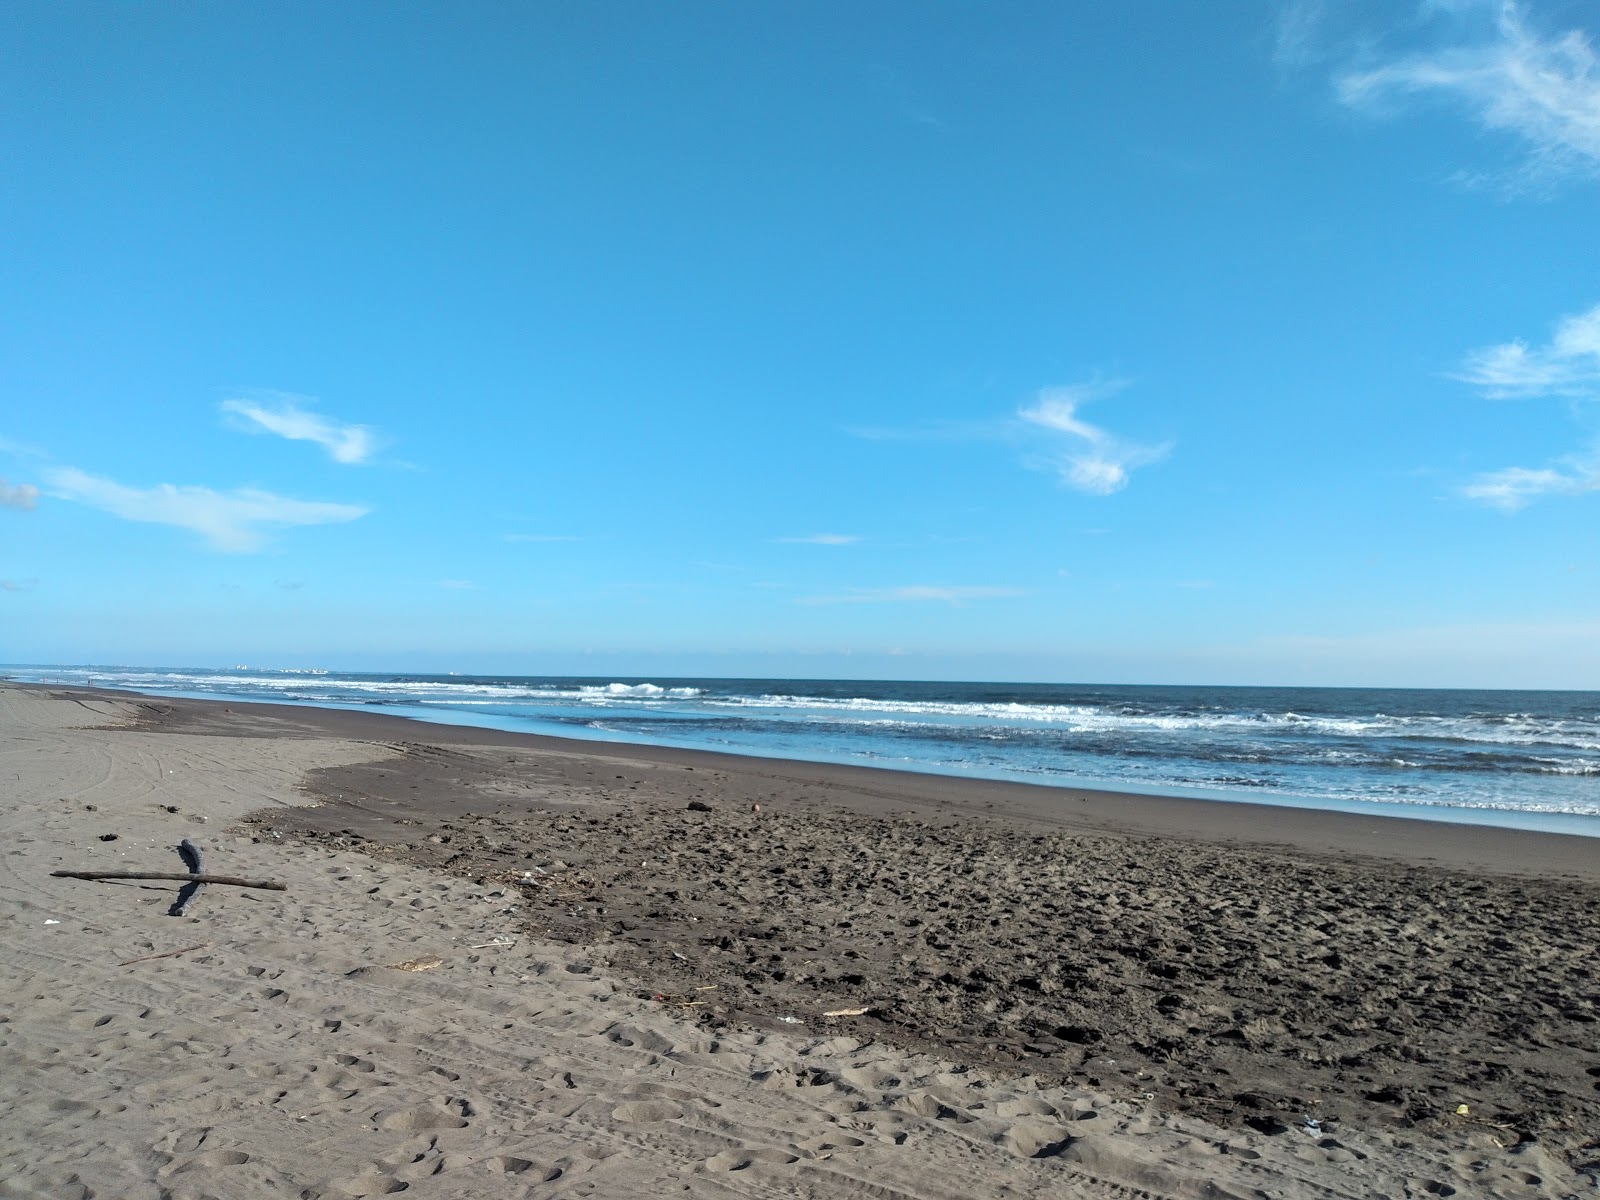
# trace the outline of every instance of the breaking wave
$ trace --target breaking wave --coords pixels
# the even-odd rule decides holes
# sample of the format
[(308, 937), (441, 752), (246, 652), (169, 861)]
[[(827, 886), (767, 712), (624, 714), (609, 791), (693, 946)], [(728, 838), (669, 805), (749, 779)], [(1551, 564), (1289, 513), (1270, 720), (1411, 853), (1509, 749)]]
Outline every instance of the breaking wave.
[(1067, 785), (1275, 798), (1318, 805), (1403, 805), (1442, 810), (1600, 814), (1600, 694), (1317, 689), (1112, 687), (852, 681), (614, 679), (353, 673), (303, 667), (291, 670), (74, 666), (8, 669), (14, 679), (90, 684), (174, 695), (213, 696), (389, 711), (423, 719), (775, 756), (853, 762)]

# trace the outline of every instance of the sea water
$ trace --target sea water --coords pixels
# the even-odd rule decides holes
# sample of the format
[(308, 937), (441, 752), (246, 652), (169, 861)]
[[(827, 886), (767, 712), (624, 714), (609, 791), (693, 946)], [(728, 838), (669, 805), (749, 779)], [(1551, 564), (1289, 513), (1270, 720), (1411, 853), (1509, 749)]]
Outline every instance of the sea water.
[(1600, 837), (1600, 692), (1198, 687), (729, 679), (605, 679), (59, 666), (2, 668), (5, 676), (22, 681), (59, 681), (177, 696), (279, 702), (392, 713), (427, 721), (554, 735), (1021, 781), (1050, 785), (1250, 801), (1585, 833)]

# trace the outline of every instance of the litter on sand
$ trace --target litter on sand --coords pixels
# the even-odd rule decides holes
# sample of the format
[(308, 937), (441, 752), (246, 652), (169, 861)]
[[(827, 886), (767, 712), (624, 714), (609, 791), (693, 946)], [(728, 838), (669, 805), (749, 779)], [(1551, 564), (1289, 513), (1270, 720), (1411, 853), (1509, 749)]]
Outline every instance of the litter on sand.
[(439, 967), (444, 963), (441, 957), (424, 957), (388, 965), (392, 969), (414, 972), (430, 970)]

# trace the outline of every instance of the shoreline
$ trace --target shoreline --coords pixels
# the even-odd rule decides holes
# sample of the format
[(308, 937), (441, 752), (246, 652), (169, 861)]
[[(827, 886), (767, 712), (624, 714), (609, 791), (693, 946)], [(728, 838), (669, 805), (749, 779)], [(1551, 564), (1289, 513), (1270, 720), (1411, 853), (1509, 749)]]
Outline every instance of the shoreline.
[(1346, 779), (1344, 789), (1325, 795), (1273, 790), (1270, 786), (1188, 787), (1176, 780), (1152, 781), (1097, 778), (1092, 766), (1079, 775), (991, 766), (876, 758), (871, 755), (801, 751), (780, 747), (685, 744), (651, 738), (607, 728), (597, 734), (575, 727), (537, 728), (541, 721), (432, 706), (321, 698), (239, 697), (228, 692), (141, 690), (134, 686), (56, 680), (39, 682), (38, 686), (86, 687), (165, 700), (191, 700), (279, 706), (323, 711), (392, 716), (419, 724), (482, 729), (505, 734), (555, 738), (600, 746), (630, 745), (650, 750), (694, 751), (780, 761), (806, 762), (823, 766), (854, 767), (959, 780), (1020, 783), (1061, 791), (1244, 805), (1254, 808), (1285, 808), (1311, 812), (1339, 812), (1360, 818), (1385, 818), (1582, 836), (1600, 841), (1600, 812), (1571, 811), (1570, 801), (1539, 792), (1532, 776), (1520, 797), (1536, 806), (1522, 807), (1500, 792), (1489, 799), (1466, 797), (1404, 800), (1376, 788), (1379, 799), (1363, 794), (1359, 784)]
[(1239, 845), (1275, 846), (1314, 853), (1361, 855), (1446, 867), (1545, 877), (1560, 876), (1600, 883), (1600, 842), (1587, 835), (1385, 814), (1369, 816), (1328, 809), (1068, 787), (736, 753), (573, 738), (306, 704), (158, 696), (129, 690), (7, 681), (6, 687), (57, 693), (80, 693), (106, 699), (143, 698), (142, 702), (200, 714), (209, 708), (273, 718), (305, 727), (305, 734), (368, 740), (427, 740), (475, 746), (513, 745), (634, 761), (764, 773), (821, 787), (846, 782), (845, 802), (872, 816), (894, 806), (1020, 822), (1044, 828), (1155, 835)]
[[(1063, 815), (1054, 789), (999, 785), (696, 752), (658, 752), (286, 706), (146, 699), (122, 691), (0, 686), (0, 751), (19, 782), (1, 801), (0, 904), (15, 935), (0, 954), (0, 984), (36, 1001), (9, 1013), (0, 1059), (13, 1083), (0, 1139), (38, 1194), (106, 1193), (194, 1200), (204, 1179), (236, 1196), (386, 1194), (407, 1185), (441, 1197), (511, 1194), (555, 1197), (592, 1184), (605, 1195), (726, 1194), (730, 1169), (750, 1194), (973, 1196), (1317, 1197), (1418, 1193), (1553, 1198), (1586, 1186), (1598, 1149), (1600, 991), (1588, 957), (1600, 937), (1600, 889), (1587, 856), (1553, 879), (1547, 868), (1588, 840), (1496, 830), (1441, 861), (1423, 823), (1394, 820), (1385, 839), (1321, 821), (1268, 831), (1206, 802), (1085, 794)], [(50, 879), (55, 867), (163, 867), (180, 835), (202, 840), (211, 870), (287, 882), (285, 894), (210, 887), (187, 919), (164, 917), (171, 889)]]
[(1584, 835), (1383, 814), (1368, 815), (1316, 808), (1067, 787), (804, 760), (558, 736), (319, 706), (225, 699), (166, 698), (112, 688), (9, 682), (5, 686), (47, 691), (78, 691), (105, 699), (138, 697), (161, 706), (230, 710), (298, 723), (323, 735), (376, 741), (425, 739), (477, 746), (527, 746), (574, 754), (768, 773), (821, 786), (844, 780), (864, 812), (876, 813), (892, 803), (1056, 827), (1214, 840), (1232, 845), (1272, 845), (1315, 853), (1356, 854), (1507, 874), (1558, 875), (1600, 882), (1600, 843)]

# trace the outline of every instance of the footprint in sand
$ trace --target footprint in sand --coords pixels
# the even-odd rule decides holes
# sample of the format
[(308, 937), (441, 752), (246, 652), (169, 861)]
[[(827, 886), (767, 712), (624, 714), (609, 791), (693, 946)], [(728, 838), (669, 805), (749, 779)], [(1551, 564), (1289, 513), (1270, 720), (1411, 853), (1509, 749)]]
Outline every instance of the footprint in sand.
[(57, 1183), (52, 1184), (47, 1191), (37, 1192), (30, 1187), (22, 1191), (23, 1185), (17, 1185), (18, 1190), (12, 1190), (12, 1186), (8, 1181), (0, 1180), (0, 1200), (30, 1200), (37, 1195), (48, 1195), (53, 1200), (95, 1200), (96, 1193), (81, 1181), (78, 1174), (74, 1173)]
[(788, 1165), (798, 1161), (798, 1156), (774, 1149), (762, 1148), (747, 1149), (738, 1148), (724, 1151), (708, 1159), (705, 1164), (709, 1169), (721, 1171), (740, 1171), (759, 1165)]
[(112, 1015), (106, 1014), (96, 1015), (88, 1013), (78, 1013), (69, 1018), (67, 1024), (69, 1028), (75, 1031), (86, 1031), (90, 1029), (102, 1027), (110, 1023), (116, 1018)]
[(230, 1166), (242, 1165), (250, 1161), (250, 1155), (242, 1151), (230, 1150), (219, 1150), (200, 1154), (186, 1160), (173, 1167), (168, 1174), (176, 1174), (198, 1169), (213, 1169)]
[(673, 1102), (660, 1100), (626, 1102), (613, 1110), (612, 1115), (615, 1120), (627, 1123), (645, 1123), (672, 1120), (683, 1116), (683, 1109)]
[(562, 1168), (515, 1156), (503, 1156), (489, 1161), (490, 1166), (509, 1176), (525, 1176), (545, 1182), (550, 1182), (559, 1178), (563, 1173)]
[(858, 1148), (866, 1144), (862, 1139), (839, 1133), (834, 1133), (810, 1139), (798, 1144), (801, 1149), (814, 1153), (819, 1153)]
[(469, 1122), (455, 1112), (430, 1108), (415, 1108), (390, 1113), (377, 1119), (377, 1126), (385, 1131), (420, 1134), (438, 1130), (459, 1129), (467, 1126)]
[(1075, 1139), (1061, 1126), (1043, 1122), (1019, 1121), (995, 1139), (1008, 1150), (1022, 1158), (1046, 1158), (1061, 1155)]
[(961, 1124), (969, 1123), (974, 1119), (929, 1091), (909, 1093), (892, 1103), (892, 1107), (899, 1108), (925, 1118), (954, 1121)]
[(146, 1083), (134, 1085), (134, 1094), (144, 1100), (157, 1103), (174, 1098), (191, 1098), (214, 1082), (213, 1075), (205, 1071), (194, 1071), (165, 1076)]
[(385, 1195), (406, 1191), (410, 1185), (404, 1181), (388, 1175), (368, 1174), (337, 1182), (332, 1185), (343, 1195), (354, 1197), (364, 1197)]

